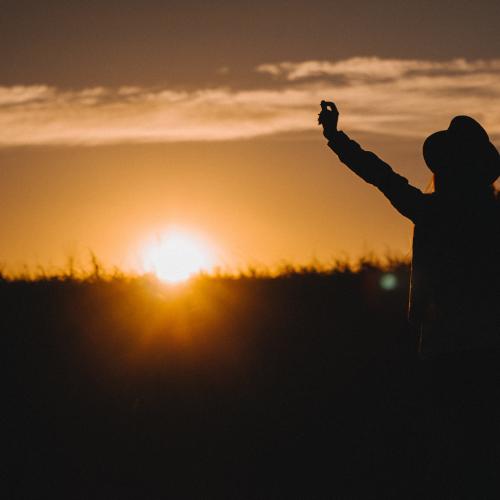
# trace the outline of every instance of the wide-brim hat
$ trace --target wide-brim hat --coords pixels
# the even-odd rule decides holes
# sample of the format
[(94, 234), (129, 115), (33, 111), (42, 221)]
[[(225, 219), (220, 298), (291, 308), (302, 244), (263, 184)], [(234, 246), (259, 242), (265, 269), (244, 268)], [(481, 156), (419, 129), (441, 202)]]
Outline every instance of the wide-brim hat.
[(466, 116), (456, 116), (451, 122), (447, 130), (437, 132), (429, 136), (425, 141), (423, 147), (423, 156), (428, 167), (435, 175), (443, 173), (448, 175), (465, 174), (469, 177), (479, 178), (490, 186), (500, 175), (500, 155), (496, 148), (490, 141), (488, 135), (482, 126), (473, 118)]

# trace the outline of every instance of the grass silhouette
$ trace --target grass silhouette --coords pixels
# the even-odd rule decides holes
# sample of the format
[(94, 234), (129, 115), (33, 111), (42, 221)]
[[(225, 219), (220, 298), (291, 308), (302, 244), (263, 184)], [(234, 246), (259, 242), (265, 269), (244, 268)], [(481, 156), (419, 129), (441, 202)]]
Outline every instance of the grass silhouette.
[[(359, 498), (378, 488), (398, 494), (411, 488), (419, 455), (415, 407), (418, 334), (407, 321), (409, 265), (405, 260), (367, 258), (352, 266), (342, 262), (330, 268), (285, 266), (276, 274), (249, 270), (238, 275), (202, 276), (180, 286), (167, 286), (151, 276), (134, 277), (104, 272), (98, 264), (89, 272), (0, 279), (0, 323), (4, 394), (6, 482), (14, 498), (33, 498), (63, 492), (67, 498), (318, 498), (335, 490), (337, 498)], [(396, 278), (390, 290), (383, 289), (380, 279), (389, 273)]]

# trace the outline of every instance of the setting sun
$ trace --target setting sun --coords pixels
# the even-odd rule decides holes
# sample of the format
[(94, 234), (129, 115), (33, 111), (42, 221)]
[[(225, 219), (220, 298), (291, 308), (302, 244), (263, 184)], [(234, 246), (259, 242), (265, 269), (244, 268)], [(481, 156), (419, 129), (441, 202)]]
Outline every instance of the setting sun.
[(174, 283), (186, 280), (192, 275), (198, 273), (203, 270), (208, 270), (212, 264), (212, 260), (211, 253), (202, 242), (193, 237), (183, 233), (177, 232), (168, 234), (163, 238), (158, 240), (144, 251), (143, 256), (143, 264), (145, 271), (155, 273), (160, 280)]

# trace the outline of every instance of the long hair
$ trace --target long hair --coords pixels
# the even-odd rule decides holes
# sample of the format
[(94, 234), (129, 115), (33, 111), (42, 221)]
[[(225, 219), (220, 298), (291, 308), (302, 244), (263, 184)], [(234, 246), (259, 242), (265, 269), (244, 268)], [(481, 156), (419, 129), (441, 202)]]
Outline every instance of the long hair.
[[(432, 174), (431, 178), (424, 192), (424, 193), (428, 194), (436, 192), (435, 175), (436, 174)], [(487, 188), (488, 191), (492, 191), (495, 195), (495, 196), (500, 202), (500, 189), (496, 187), (496, 183), (495, 182), (490, 185)]]
[(432, 174), (431, 178), (424, 192), (424, 193), (428, 194), (436, 192), (435, 191), (434, 174)]

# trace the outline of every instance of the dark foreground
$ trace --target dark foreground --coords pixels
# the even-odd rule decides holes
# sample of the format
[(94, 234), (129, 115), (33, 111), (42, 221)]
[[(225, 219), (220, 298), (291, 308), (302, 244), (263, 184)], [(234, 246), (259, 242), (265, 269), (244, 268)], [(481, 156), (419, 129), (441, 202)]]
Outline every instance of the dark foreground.
[(359, 272), (292, 272), (275, 279), (254, 277), (202, 279), (191, 287), (176, 292), (148, 280), (59, 279), (0, 281), (2, 396), (2, 453), (4, 460), (2, 487), (8, 498), (126, 499), (131, 498), (250, 498), (417, 498), (422, 474), (423, 448), (419, 394), (420, 364), (417, 357), (418, 333), (406, 320), (409, 273), (407, 264), (393, 265), (399, 286), (387, 292), (379, 286), (382, 270), (366, 263)]

